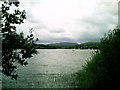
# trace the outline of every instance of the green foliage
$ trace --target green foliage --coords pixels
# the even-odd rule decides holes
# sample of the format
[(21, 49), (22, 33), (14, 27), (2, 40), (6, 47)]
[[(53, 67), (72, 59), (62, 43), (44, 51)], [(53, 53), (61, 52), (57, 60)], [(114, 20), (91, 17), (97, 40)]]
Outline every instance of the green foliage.
[(107, 34), (102, 38), (101, 39), (99, 46), (99, 50), (95, 52), (95, 54), (90, 61), (89, 60), (85, 66), (84, 66), (82, 70), (81, 70), (77, 73), (78, 77), (79, 83), (78, 87), (81, 88), (94, 88), (92, 89), (101, 88), (115, 88), (119, 87), (120, 88), (120, 58), (120, 28), (116, 27), (118, 28), (116, 28), (112, 31)]
[(42, 44), (38, 45), (36, 43), (36, 48), (39, 49), (58, 49), (58, 47), (57, 46), (47, 45)]
[(36, 43), (37, 39), (34, 39), (32, 32), (26, 37), (24, 37), (24, 33), (22, 31), (20, 34), (16, 33), (16, 26), (14, 25), (23, 23), (24, 19), (26, 19), (26, 13), (23, 9), (23, 11), (19, 11), (18, 9), (13, 12), (15, 13), (10, 13), (9, 11), (11, 6), (13, 5), (17, 7), (19, 6), (19, 1), (16, 2), (12, 1), (14, 2), (10, 1), (12, 2), (7, 1), (9, 2), (4, 2), (2, 5), (2, 31), (3, 35), (2, 40), (2, 68), (3, 68), (2, 70), (3, 74), (4, 74), (11, 77), (13, 79), (17, 79), (18, 75), (16, 74), (15, 73), (16, 68), (17, 70), (17, 65), (14, 63), (19, 63), (21, 65), (25, 65), (25, 66), (29, 63), (24, 59), (32, 57), (33, 54), (37, 54), (37, 52), (35, 48), (35, 45), (34, 44)]

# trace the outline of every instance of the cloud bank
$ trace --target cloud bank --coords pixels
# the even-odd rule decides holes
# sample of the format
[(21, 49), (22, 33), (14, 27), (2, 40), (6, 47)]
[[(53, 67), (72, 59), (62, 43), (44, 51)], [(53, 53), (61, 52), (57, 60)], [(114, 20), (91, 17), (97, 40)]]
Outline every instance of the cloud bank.
[(95, 41), (99, 41), (99, 39), (113, 27), (117, 25), (118, 17), (118, 0), (109, 0), (105, 1), (99, 0), (57, 0), (25, 0), (20, 0), (21, 3), (20, 6), (21, 11), (22, 9), (26, 10), (27, 15), (27, 19), (25, 21), (23, 25), (17, 26), (19, 32), (23, 31), (26, 34), (28, 34), (30, 28), (34, 28), (34, 36), (39, 38), (39, 43), (43, 43), (60, 42), (68, 41), (71, 42), (78, 42)]

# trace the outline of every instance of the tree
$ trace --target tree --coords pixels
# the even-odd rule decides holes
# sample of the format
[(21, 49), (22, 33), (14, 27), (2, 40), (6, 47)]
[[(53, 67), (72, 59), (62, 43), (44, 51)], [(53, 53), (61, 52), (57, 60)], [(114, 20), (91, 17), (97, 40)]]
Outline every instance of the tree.
[(38, 39), (35, 39), (32, 33), (32, 30), (30, 30), (30, 35), (29, 35), (26, 37), (25, 37), (23, 32), (22, 32), (18, 34), (16, 31), (16, 26), (14, 25), (24, 23), (24, 19), (26, 19), (26, 14), (25, 10), (21, 11), (18, 9), (15, 10), (14, 13), (10, 13), (9, 10), (10, 12), (10, 8), (13, 4), (16, 8), (19, 6), (20, 2), (18, 1), (13, 1), (7, 0), (9, 1), (4, 1), (4, 3), (2, 5), (2, 31), (3, 35), (2, 40), (2, 66), (3, 70), (2, 68), (2, 73), (6, 75), (6, 76), (10, 76), (13, 79), (17, 79), (18, 75), (15, 72), (17, 68), (17, 65), (15, 64), (18, 64), (26, 66), (29, 63), (25, 60), (28, 58), (32, 57), (34, 55), (32, 54), (37, 54), (37, 50), (35, 48), (35, 44)]

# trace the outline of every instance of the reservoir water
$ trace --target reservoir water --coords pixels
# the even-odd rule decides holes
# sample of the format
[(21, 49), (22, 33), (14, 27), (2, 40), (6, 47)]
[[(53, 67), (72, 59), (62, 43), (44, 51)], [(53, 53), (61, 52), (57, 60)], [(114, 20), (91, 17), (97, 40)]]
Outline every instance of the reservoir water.
[(19, 76), (18, 79), (19, 80), (11, 80), (10, 78), (3, 75), (2, 76), (2, 87), (5, 88), (68, 88), (73, 87), (72, 84), (73, 83), (75, 83), (74, 78), (75, 80), (75, 73), (81, 69), (82, 65), (84, 65), (88, 59), (89, 60), (91, 58), (93, 51), (94, 50), (85, 50), (75, 49), (77, 50), (71, 49), (38, 49), (39, 54), (35, 55), (32, 58), (28, 59), (28, 63), (29, 63), (26, 67), (24, 66), (18, 66), (17, 72)]

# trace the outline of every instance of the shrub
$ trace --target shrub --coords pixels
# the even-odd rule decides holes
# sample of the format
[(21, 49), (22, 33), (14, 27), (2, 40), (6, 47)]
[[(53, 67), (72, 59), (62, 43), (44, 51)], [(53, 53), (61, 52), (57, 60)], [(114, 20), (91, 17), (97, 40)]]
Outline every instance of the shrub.
[(82, 67), (84, 68), (77, 73), (77, 78), (79, 81), (79, 87), (82, 88), (115, 88), (120, 87), (120, 28), (118, 27), (116, 28), (112, 31), (111, 31), (102, 38), (101, 39), (99, 46), (99, 50), (95, 51), (95, 53), (91, 60), (87, 62), (88, 63), (84, 66)]

